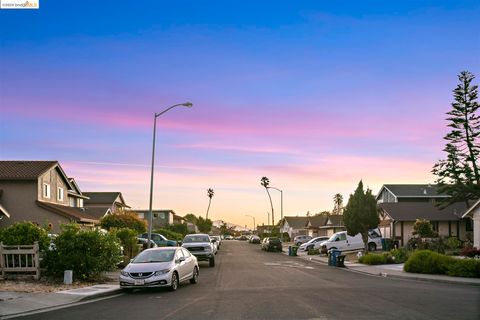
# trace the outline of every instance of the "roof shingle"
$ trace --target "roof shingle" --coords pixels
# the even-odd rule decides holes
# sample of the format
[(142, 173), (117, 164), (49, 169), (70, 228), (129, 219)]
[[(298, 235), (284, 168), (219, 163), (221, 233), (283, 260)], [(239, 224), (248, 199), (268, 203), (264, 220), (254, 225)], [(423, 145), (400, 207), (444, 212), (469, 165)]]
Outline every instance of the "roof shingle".
[(377, 205), (382, 209), (395, 221), (414, 221), (417, 219), (425, 219), (431, 221), (459, 221), (462, 215), (467, 209), (465, 203), (457, 202), (442, 210), (436, 207), (433, 203), (427, 202), (399, 202), (397, 203), (381, 203)]
[(58, 161), (0, 161), (0, 180), (34, 180), (36, 179), (45, 172), (50, 169), (54, 166), (58, 164)]

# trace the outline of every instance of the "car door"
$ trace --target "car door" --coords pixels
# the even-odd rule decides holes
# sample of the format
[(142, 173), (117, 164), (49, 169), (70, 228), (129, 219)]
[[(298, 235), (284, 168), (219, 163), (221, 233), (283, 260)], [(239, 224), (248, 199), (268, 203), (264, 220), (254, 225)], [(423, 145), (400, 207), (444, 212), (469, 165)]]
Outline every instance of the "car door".
[(186, 277), (187, 270), (186, 269), (187, 264), (186, 263), (186, 259), (183, 254), (181, 249), (178, 249), (176, 252), (175, 257), (175, 261), (177, 268), (177, 273), (178, 271), (180, 281), (183, 281)]
[(183, 254), (185, 258), (185, 266), (186, 278), (191, 278), (193, 274), (193, 271), (195, 267), (195, 260), (188, 250), (181, 248)]
[(345, 250), (349, 250), (350, 248), (349, 249), (350, 244), (347, 238), (347, 234), (344, 232), (338, 234), (338, 241), (334, 244), (336, 245), (338, 250), (344, 251)]

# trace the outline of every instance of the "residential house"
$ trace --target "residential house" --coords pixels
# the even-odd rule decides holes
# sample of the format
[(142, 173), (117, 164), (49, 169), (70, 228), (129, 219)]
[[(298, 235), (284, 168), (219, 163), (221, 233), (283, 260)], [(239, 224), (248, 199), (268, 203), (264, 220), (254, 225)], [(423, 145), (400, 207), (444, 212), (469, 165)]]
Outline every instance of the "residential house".
[(49, 226), (52, 233), (59, 233), (61, 224), (75, 222), (88, 226), (92, 226), (98, 223), (97, 219), (86, 213), (83, 207), (83, 200), (89, 199), (80, 190), (72, 178), (68, 178), (58, 161), (0, 161), (0, 205), (3, 218), (0, 221), (0, 227), (6, 227), (17, 222), (26, 221)]
[(326, 229), (320, 229), (320, 227), (323, 227), (326, 223), (328, 219), (328, 215), (314, 215), (316, 216), (312, 216), (308, 217), (306, 227), (307, 231), (307, 235), (311, 236), (312, 237), (322, 236), (326, 236)]
[(440, 209), (435, 205), (449, 196), (438, 192), (438, 186), (429, 184), (416, 184), (402, 185), (388, 184), (382, 186), (376, 198), (379, 207), (380, 223), (379, 227), (382, 233), (383, 237), (398, 240), (401, 246), (405, 246), (410, 238), (412, 238), (413, 226), (417, 219), (425, 219), (430, 221), (434, 230), (438, 232), (440, 236), (455, 236), (462, 240), (466, 240), (466, 233), (470, 230), (467, 219), (462, 219), (462, 216), (465, 212), (467, 208), (464, 203), (456, 203), (444, 209)]
[(86, 212), (90, 215), (100, 219), (105, 216), (111, 214), (118, 214), (125, 213), (130, 207), (126, 203), (121, 192), (84, 192), (83, 194), (89, 198), (84, 201), (84, 207), (86, 208)]
[(288, 217), (284, 217), (280, 224), (280, 230), (282, 233), (287, 232), (289, 235), (290, 239), (293, 239), (295, 236), (300, 235), (307, 235), (307, 226), (308, 218), (310, 217), (302, 216), (286, 216)]
[[(163, 228), (173, 224), (177, 221), (181, 221), (184, 219), (176, 215), (174, 211), (169, 209), (163, 209), (159, 210), (152, 210), (153, 217), (152, 218), (152, 229), (159, 228)], [(142, 209), (140, 210), (134, 210), (138, 215), (140, 219), (145, 219), (148, 224), (149, 220), (150, 214), (149, 210)]]
[(275, 227), (272, 225), (267, 225), (261, 224), (263, 225), (257, 225), (256, 228), (256, 233), (260, 235), (261, 234), (266, 234), (271, 232), (271, 230)]
[(330, 236), (337, 232), (346, 230), (346, 229), (343, 222), (343, 215), (329, 215), (327, 220), (324, 225), (319, 227), (319, 234), (322, 235), (326, 236)]
[(472, 223), (471, 229), (473, 237), (473, 246), (480, 249), (480, 200), (479, 200), (471, 207), (466, 211), (462, 217), (462, 218), (467, 219), (466, 221), (470, 221), (471, 225)]

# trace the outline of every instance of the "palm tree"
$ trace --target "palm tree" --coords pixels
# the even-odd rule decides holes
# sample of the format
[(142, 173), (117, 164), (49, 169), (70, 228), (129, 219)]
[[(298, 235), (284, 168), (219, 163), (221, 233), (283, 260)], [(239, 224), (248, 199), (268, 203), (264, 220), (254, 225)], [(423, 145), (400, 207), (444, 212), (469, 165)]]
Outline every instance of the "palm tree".
[(207, 191), (207, 195), (209, 198), (209, 202), (206, 215), (206, 219), (208, 219), (208, 215), (211, 203), (212, 198), (214, 195), (214, 190), (212, 188), (208, 188)]
[(261, 184), (266, 190), (269, 197), (270, 202), (272, 211), (272, 225), (276, 224), (275, 223), (274, 216), (274, 210), (272, 201), (268, 188), (270, 183), (269, 178), (264, 176), (264, 177), (261, 178)]
[(337, 193), (338, 194), (335, 194), (333, 198), (334, 202), (334, 205), (333, 214), (338, 215), (339, 215), (342, 213), (343, 207), (343, 197), (341, 194)]

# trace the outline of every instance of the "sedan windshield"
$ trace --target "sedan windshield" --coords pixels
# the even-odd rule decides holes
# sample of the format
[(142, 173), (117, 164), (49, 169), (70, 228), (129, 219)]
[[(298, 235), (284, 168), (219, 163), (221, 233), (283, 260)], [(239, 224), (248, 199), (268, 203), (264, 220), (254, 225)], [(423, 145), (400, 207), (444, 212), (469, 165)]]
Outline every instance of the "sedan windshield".
[(183, 243), (201, 242), (210, 242), (210, 240), (208, 236), (186, 236), (183, 241)]
[(175, 250), (148, 250), (140, 253), (132, 262), (133, 263), (150, 263), (167, 262), (172, 261), (175, 254)]

